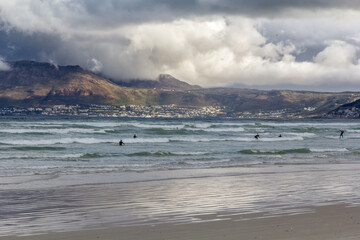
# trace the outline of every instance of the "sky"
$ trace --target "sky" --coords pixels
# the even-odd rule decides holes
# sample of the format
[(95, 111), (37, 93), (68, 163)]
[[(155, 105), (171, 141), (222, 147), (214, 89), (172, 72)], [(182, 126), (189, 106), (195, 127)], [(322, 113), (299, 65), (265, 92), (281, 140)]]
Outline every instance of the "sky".
[(0, 0), (0, 71), (12, 71), (6, 61), (25, 60), (32, 60), (52, 63), (56, 65), (78, 65), (113, 79), (155, 79), (160, 73), (166, 73), (191, 84), (196, 84), (206, 87), (245, 87), (267, 89), (286, 89), (328, 91), (360, 91), (360, 1), (354, 0), (165, 0)]

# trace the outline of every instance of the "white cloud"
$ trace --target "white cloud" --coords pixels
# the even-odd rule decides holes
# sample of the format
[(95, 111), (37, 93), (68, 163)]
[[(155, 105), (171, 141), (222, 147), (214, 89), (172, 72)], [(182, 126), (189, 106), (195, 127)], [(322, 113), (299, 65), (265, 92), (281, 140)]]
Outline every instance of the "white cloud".
[[(360, 12), (355, 8), (351, 10), (348, 6), (358, 6), (357, 2), (348, 0), (344, 2), (318, 0), (298, 5), (281, 1), (287, 6), (280, 11), (273, 8), (272, 14), (264, 13), (266, 9), (255, 10), (253, 3), (244, 4), (244, 9), (250, 9), (262, 18), (245, 16), (243, 10), (239, 9), (235, 1), (201, 0), (194, 8), (186, 9), (186, 3), (181, 3), (178, 9), (173, 8), (173, 1), (159, 3), (155, 1), (126, 1), (64, 0), (48, 1), (15, 0), (11, 1), (0, 1), (0, 20), (5, 24), (1, 29), (10, 36), (7, 45), (15, 46), (12, 51), (26, 51), (16, 53), (22, 56), (31, 50), (31, 40), (35, 39), (33, 44), (39, 45), (42, 36), (51, 36), (53, 43), (48, 46), (46, 40), (42, 49), (29, 54), (28, 58), (44, 61), (51, 59), (58, 64), (78, 64), (95, 72), (101, 72), (112, 78), (137, 78), (154, 79), (159, 73), (168, 73), (188, 82), (205, 86), (220, 86), (236, 84), (277, 86), (290, 84), (303, 85), (354, 84), (359, 78), (359, 22)], [(22, 42), (16, 34), (11, 42), (13, 31), (20, 32), (30, 40)], [(149, 14), (155, 8), (150, 3), (155, 4), (159, 14)], [(262, 7), (268, 3), (263, 0), (256, 0)], [(274, 17), (276, 12), (282, 18)], [(271, 15), (274, 18), (263, 18)], [(318, 8), (325, 4), (326, 8)], [(312, 4), (317, 7), (311, 9)], [(196, 9), (200, 6), (205, 8)]]
[(319, 63), (325, 65), (329, 67), (337, 68), (341, 68), (346, 67), (355, 63), (357, 59), (357, 52), (359, 48), (357, 47), (342, 41), (333, 41), (328, 43), (330, 44), (321, 52), (314, 58), (315, 63)]
[(103, 64), (98, 60), (94, 58), (92, 58), (89, 63), (89, 69), (94, 72), (97, 73), (101, 72), (103, 68)]
[(49, 63), (54, 66), (55, 69), (59, 70), (59, 66), (58, 65), (54, 60), (50, 59), (49, 62)]
[(5, 62), (0, 58), (0, 71), (10, 71), (11, 69), (11, 67)]

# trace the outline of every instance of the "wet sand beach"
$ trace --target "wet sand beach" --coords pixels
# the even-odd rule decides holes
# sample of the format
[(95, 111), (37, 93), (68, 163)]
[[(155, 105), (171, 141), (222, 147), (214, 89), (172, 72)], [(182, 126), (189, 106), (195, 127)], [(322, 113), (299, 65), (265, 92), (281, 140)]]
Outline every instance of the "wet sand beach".
[(343, 205), (331, 205), (333, 206), (315, 207), (308, 207), (309, 212), (295, 215), (275, 216), (265, 216), (261, 214), (230, 216), (225, 220), (217, 220), (219, 216), (215, 215), (206, 215), (202, 217), (209, 222), (178, 224), (158, 224), (142, 226), (113, 227), (101, 229), (69, 232), (42, 234), (44, 235), (17, 237), (2, 237), (1, 240), (59, 240), (63, 239), (82, 240), (104, 240), (131, 239), (135, 240), (142, 239), (156, 240), (154, 239), (171, 239), (175, 240), (179, 239), (226, 239), (230, 240), (241, 239), (256, 239), (271, 240), (275, 239), (322, 240), (330, 240), (334, 239), (351, 240), (359, 239), (360, 235), (360, 207), (350, 207)]
[[(0, 230), (1, 240), (16, 239), (137, 239), (358, 239), (360, 235), (359, 178), (358, 174), (360, 166), (356, 164), (333, 165), (301, 166), (273, 166), (257, 168), (213, 169), (175, 171), (168, 175), (164, 172), (132, 173), (116, 178), (118, 174), (100, 177), (90, 184), (61, 186), (66, 183), (63, 178), (43, 179), (37, 180), (49, 184), (28, 189), (30, 185), (36, 185), (36, 181), (20, 184), (19, 189), (2, 190), (0, 200), (2, 204)], [(77, 179), (71, 176), (68, 183), (73, 182), (82, 183), (82, 178), (90, 176), (79, 175)]]

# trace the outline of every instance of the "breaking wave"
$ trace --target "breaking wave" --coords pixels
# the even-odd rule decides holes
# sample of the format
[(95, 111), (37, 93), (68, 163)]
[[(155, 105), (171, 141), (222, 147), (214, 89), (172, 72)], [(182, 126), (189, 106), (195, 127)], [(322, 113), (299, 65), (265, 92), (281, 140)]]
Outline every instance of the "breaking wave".
[(311, 150), (308, 148), (298, 148), (300, 149), (295, 149), (277, 150), (266, 151), (258, 150), (254, 150), (248, 149), (239, 151), (239, 153), (244, 154), (255, 155), (259, 154), (260, 155), (277, 155), (288, 154), (301, 153), (305, 154), (307, 153), (311, 153)]
[(299, 148), (298, 149), (294, 149), (274, 150), (267, 151), (261, 150), (256, 150), (248, 149), (239, 151), (239, 153), (243, 154), (254, 155), (275, 155), (294, 154), (306, 154), (310, 153), (329, 152), (346, 152), (349, 150), (345, 148), (335, 149), (323, 149), (303, 148)]
[(140, 152), (128, 154), (126, 155), (131, 157), (134, 156), (154, 156), (158, 157), (167, 156), (187, 156), (202, 155), (206, 155), (210, 153), (208, 152), (170, 152), (162, 151), (159, 151), (155, 152)]

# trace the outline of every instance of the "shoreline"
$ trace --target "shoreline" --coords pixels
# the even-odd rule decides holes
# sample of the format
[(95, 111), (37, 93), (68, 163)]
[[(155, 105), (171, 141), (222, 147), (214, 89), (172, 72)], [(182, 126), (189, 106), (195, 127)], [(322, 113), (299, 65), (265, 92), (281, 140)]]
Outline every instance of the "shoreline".
[(25, 236), (8, 236), (0, 237), (0, 240), (58, 240), (62, 239), (83, 240), (96, 240), (100, 239), (104, 240), (127, 239), (147, 239), (151, 240), (160, 239), (226, 239), (230, 240), (241, 239), (303, 239), (311, 240), (328, 239), (359, 239), (360, 235), (360, 206), (351, 206), (342, 204), (317, 207), (308, 207), (310, 212), (291, 215), (274, 216), (263, 214), (237, 215), (231, 216), (230, 214), (226, 219), (218, 220), (218, 214), (204, 215), (205, 222), (181, 224), (173, 224), (165, 223), (149, 225), (106, 227), (102, 229), (67, 232), (53, 232), (41, 235)]

